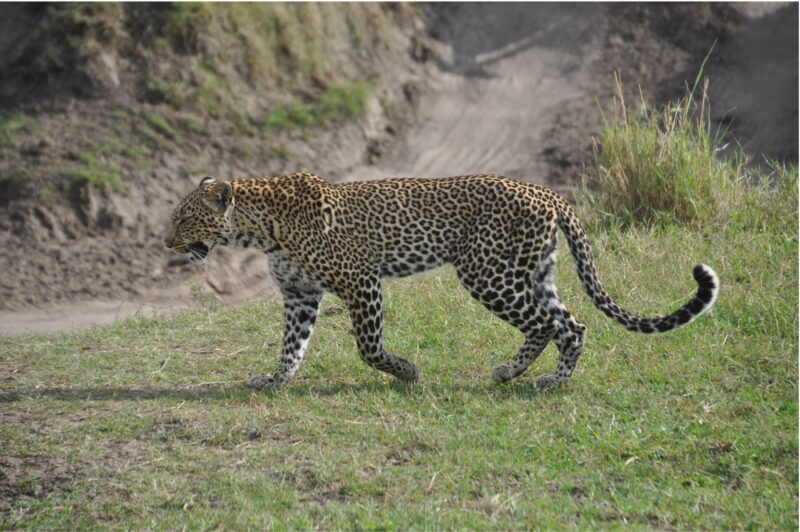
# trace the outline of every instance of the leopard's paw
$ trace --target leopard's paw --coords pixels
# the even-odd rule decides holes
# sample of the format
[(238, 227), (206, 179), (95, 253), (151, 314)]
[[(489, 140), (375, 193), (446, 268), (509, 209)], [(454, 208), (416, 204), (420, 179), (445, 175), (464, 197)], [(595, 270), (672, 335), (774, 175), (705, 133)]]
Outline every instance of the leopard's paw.
[(413, 384), (418, 383), (420, 377), (420, 373), (417, 367), (409, 363), (408, 367), (404, 368), (404, 370), (401, 374), (395, 376), (401, 381)]
[(509, 368), (507, 364), (503, 364), (494, 368), (492, 374), (492, 378), (495, 382), (499, 383), (503, 383), (508, 381), (514, 378), (511, 368)]
[(417, 383), (420, 377), (420, 373), (418, 369), (414, 364), (403, 358), (391, 355), (392, 359), (390, 368), (385, 370), (399, 380), (408, 383)]
[(266, 389), (277, 388), (279, 384), (272, 376), (261, 374), (257, 374), (250, 377), (247, 381), (247, 387), (259, 390)]
[(564, 383), (556, 375), (552, 374), (545, 374), (536, 378), (535, 383), (536, 388), (541, 391), (552, 389), (558, 385)]

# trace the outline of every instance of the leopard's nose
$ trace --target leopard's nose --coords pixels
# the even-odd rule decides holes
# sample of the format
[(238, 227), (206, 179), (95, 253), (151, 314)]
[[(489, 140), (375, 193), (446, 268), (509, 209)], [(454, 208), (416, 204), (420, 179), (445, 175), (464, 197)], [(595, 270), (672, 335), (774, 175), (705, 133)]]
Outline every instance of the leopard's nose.
[(174, 244), (174, 240), (168, 237), (164, 239), (164, 243), (167, 248), (170, 249), (172, 248)]

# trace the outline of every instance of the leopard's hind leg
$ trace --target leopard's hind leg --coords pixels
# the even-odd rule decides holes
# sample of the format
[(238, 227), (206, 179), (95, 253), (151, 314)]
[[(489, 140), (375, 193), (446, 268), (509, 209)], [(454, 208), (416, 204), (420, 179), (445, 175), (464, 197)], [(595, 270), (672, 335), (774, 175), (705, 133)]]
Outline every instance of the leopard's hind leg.
[(532, 362), (538, 358), (553, 337), (555, 330), (554, 326), (550, 325), (540, 330), (535, 330), (527, 333), (523, 344), (518, 352), (513, 359), (495, 367), (492, 373), (492, 379), (499, 383), (508, 381), (518, 376), (528, 369)]
[(543, 388), (566, 382), (571, 376), (582, 353), (586, 329), (585, 325), (578, 323), (571, 315), (559, 297), (556, 289), (555, 278), (557, 235), (554, 233), (547, 252), (538, 265), (534, 278), (534, 295), (539, 304), (555, 323), (557, 327), (554, 338), (560, 353), (556, 374), (546, 374), (538, 377), (536, 381), (537, 387)]
[(521, 254), (507, 257), (502, 261), (486, 260), (482, 251), (486, 246), (475, 246), (463, 250), (455, 264), (456, 271), (460, 280), (469, 293), (495, 315), (518, 329), (525, 335), (525, 339), (517, 354), (510, 360), (494, 368), (492, 376), (496, 382), (506, 382), (522, 374), (537, 359), (556, 332), (556, 325), (537, 303), (533, 293), (533, 276), (528, 265), (538, 261), (537, 253), (529, 248)]

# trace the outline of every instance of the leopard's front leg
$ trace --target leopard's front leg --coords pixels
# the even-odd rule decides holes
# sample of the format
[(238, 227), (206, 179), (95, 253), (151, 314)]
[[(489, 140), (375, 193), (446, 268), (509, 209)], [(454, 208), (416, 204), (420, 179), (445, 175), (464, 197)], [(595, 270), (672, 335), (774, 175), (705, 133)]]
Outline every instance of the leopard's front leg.
[(319, 312), (320, 303), (322, 296), (322, 292), (284, 292), (284, 314), (285, 320), (282, 352), (279, 367), (275, 373), (271, 376), (260, 374), (253, 375), (248, 380), (248, 386), (258, 389), (280, 386), (288, 382), (299, 369)]

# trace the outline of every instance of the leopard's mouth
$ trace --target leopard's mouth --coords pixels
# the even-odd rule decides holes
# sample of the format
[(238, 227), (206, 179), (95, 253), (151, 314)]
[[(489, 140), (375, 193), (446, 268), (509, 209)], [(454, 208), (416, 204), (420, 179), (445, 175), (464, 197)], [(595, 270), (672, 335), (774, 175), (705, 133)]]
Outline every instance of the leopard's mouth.
[(206, 244), (202, 242), (196, 242), (187, 244), (185, 254), (187, 258), (190, 262), (201, 262), (205, 260), (210, 250)]

